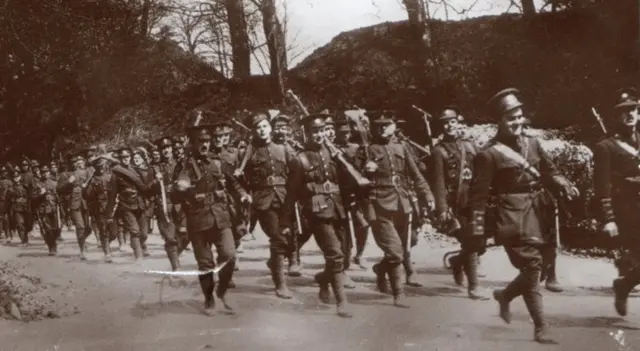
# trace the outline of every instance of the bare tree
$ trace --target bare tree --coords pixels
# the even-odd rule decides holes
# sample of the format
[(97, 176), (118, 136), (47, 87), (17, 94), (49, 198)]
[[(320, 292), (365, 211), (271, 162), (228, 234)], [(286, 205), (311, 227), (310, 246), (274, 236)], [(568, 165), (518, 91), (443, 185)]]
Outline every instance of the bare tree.
[(521, 0), (522, 10), (523, 16), (528, 17), (533, 16), (536, 14), (536, 10), (534, 0)]
[(198, 54), (208, 39), (209, 34), (209, 29), (205, 24), (205, 15), (194, 5), (184, 8), (179, 8), (175, 9), (172, 24), (175, 29), (176, 36), (177, 41), (184, 46), (187, 51), (193, 54)]
[(250, 76), (251, 72), (251, 53), (249, 37), (247, 31), (247, 25), (245, 15), (245, 7), (242, 0), (225, 0), (224, 3), (226, 11), (229, 28), (233, 58), (232, 56), (233, 68), (233, 76), (239, 78), (244, 78)]
[[(276, 0), (252, 0), (253, 4), (260, 10), (262, 17), (262, 24), (267, 47), (270, 66), (269, 72), (272, 79), (273, 86), (280, 94), (280, 98), (284, 100), (285, 88), (284, 75), (288, 68), (286, 38), (286, 34), (284, 25), (278, 17), (276, 4)], [(286, 6), (284, 11), (286, 14)]]

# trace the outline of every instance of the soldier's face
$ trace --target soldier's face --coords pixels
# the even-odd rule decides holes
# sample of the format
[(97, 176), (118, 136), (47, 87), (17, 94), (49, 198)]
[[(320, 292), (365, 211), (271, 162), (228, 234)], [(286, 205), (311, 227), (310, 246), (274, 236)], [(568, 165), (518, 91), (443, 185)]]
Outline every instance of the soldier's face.
[(217, 148), (222, 148), (228, 144), (230, 136), (229, 134), (221, 134), (219, 135), (215, 135), (214, 138), (214, 146)]
[(461, 126), (459, 121), (455, 118), (448, 119), (450, 120), (445, 121), (444, 126), (443, 124), (444, 133), (449, 136), (457, 136), (459, 132)]
[(156, 163), (161, 161), (161, 156), (160, 152), (156, 151), (155, 150), (152, 154), (153, 163), (154, 162)]
[(326, 136), (325, 127), (310, 127), (309, 134), (310, 138), (309, 139), (312, 143), (317, 144), (321, 144)]
[(45, 170), (41, 171), (41, 177), (44, 179), (49, 179), (51, 176), (51, 174), (50, 170)]
[(388, 139), (395, 135), (396, 129), (396, 124), (394, 123), (387, 123), (389, 124), (380, 125), (378, 130), (380, 137), (385, 138), (383, 139)]
[(620, 112), (619, 119), (622, 124), (628, 127), (633, 127), (637, 125), (640, 116), (639, 114), (638, 107), (631, 107)]
[(211, 138), (197, 138), (195, 141), (194, 145), (199, 155), (204, 156), (208, 154), (211, 148), (212, 142)]
[(173, 156), (173, 147), (170, 145), (164, 145), (161, 151), (162, 155), (165, 159), (171, 159)]
[(131, 164), (131, 156), (130, 154), (125, 152), (126, 153), (122, 153), (120, 158), (121, 162), (125, 165), (127, 165)]
[(21, 170), (24, 172), (27, 172), (29, 169), (29, 165), (27, 163), (23, 163), (21, 166)]
[(51, 171), (52, 173), (56, 173), (58, 172), (58, 168), (57, 165), (53, 164), (51, 166)]
[(138, 166), (138, 167), (143, 165), (144, 164), (144, 160), (142, 156), (139, 154), (135, 154), (133, 157), (133, 165)]
[(326, 125), (324, 131), (325, 134), (327, 138), (330, 142), (334, 142), (336, 138), (336, 134), (334, 125)]
[(349, 130), (342, 130), (337, 133), (337, 138), (340, 142), (345, 143), (351, 140), (351, 131)]
[(512, 134), (518, 136), (523, 134), (524, 127), (526, 120), (523, 110), (521, 108), (517, 108), (507, 112), (503, 115), (502, 122)]
[(76, 161), (75, 165), (76, 169), (84, 169), (85, 167), (85, 165), (84, 160), (80, 160)]
[(272, 128), (268, 120), (263, 120), (256, 125), (254, 130), (257, 137), (262, 140), (270, 140), (271, 135), (272, 131)]

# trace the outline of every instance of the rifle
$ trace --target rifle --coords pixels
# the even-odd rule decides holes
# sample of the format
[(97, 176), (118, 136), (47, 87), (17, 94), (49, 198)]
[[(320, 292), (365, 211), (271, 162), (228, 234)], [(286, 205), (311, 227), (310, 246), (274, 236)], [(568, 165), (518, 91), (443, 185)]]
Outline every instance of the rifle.
[(423, 110), (415, 105), (412, 105), (412, 108), (416, 110), (421, 113), (422, 113), (423, 117), (423, 120), (425, 124), (426, 130), (427, 135), (430, 148), (431, 149), (433, 149), (434, 145), (431, 128), (430, 125), (429, 121), (432, 117), (429, 113)]

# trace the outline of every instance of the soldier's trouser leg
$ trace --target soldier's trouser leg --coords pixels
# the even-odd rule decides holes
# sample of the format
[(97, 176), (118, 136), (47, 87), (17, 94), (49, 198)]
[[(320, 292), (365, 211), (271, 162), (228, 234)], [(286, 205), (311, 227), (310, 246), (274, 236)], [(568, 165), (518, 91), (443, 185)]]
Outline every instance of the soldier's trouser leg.
[(157, 223), (159, 232), (162, 237), (164, 241), (164, 247), (168, 258), (172, 268), (172, 271), (176, 271), (180, 268), (180, 264), (178, 252), (178, 242), (176, 230), (176, 226), (171, 222), (166, 221), (162, 214), (157, 216), (158, 220)]
[(43, 238), (48, 248), (50, 254), (53, 255), (57, 250), (57, 235), (58, 233), (56, 219), (54, 213), (39, 213), (38, 216), (42, 232)]
[(407, 246), (407, 240), (410, 240), (409, 244), (411, 248), (412, 247), (416, 246), (418, 239), (417, 226), (415, 227), (412, 225), (410, 232), (410, 238), (407, 237), (406, 230), (404, 236), (401, 232), (401, 240), (404, 249), (405, 247), (404, 258), (402, 264), (406, 275), (406, 279), (405, 283), (410, 286), (417, 287), (423, 286), (423, 284), (419, 283), (417, 279), (416, 275), (411, 259), (411, 254), (410, 250), (406, 250)]
[(132, 249), (134, 253), (134, 258), (137, 260), (142, 257), (141, 230), (145, 227), (141, 228), (140, 225), (142, 221), (143, 223), (144, 216), (142, 216), (142, 211), (138, 210), (134, 211), (130, 211), (126, 210), (121, 213), (123, 221), (123, 227), (126, 232), (130, 233), (130, 244)]
[(355, 263), (360, 265), (363, 253), (366, 246), (367, 238), (368, 240), (369, 227), (354, 226), (354, 231), (356, 251), (354, 261)]
[(471, 299), (485, 299), (485, 296), (479, 291), (478, 278), (479, 277), (478, 270), (479, 262), (478, 258), (486, 251), (486, 238), (483, 236), (472, 236), (470, 237), (463, 237), (459, 238), (461, 245), (461, 249), (460, 253), (457, 257), (457, 263), (461, 266), (463, 271), (467, 278), (468, 288), (468, 294)]
[(380, 279), (379, 275), (388, 272), (390, 278), (391, 288), (394, 298), (394, 303), (399, 307), (406, 307), (404, 300), (403, 284), (402, 286), (404, 269), (402, 265), (405, 250), (402, 244), (401, 235), (407, 235), (408, 221), (408, 215), (398, 211), (389, 211), (378, 209), (376, 211), (376, 218), (371, 225), (374, 238), (377, 244), (384, 254), (384, 258), (380, 264), (376, 273)]
[(543, 272), (540, 280), (545, 280), (545, 286), (547, 290), (554, 292), (560, 292), (564, 291), (557, 279), (556, 271), (557, 251), (557, 247), (554, 242), (546, 245), (542, 248), (543, 268)]
[[(301, 270), (299, 258), (300, 243), (299, 240), (301, 233), (296, 223), (294, 223), (293, 227), (290, 233), (287, 237), (288, 247), (287, 257), (289, 261), (288, 275), (291, 276), (297, 277), (301, 275)], [(296, 218), (295, 212), (290, 218)], [(300, 218), (300, 221), (303, 222), (303, 218)], [(303, 231), (305, 229), (303, 225)]]
[(86, 213), (82, 210), (71, 210), (71, 216), (73, 223), (75, 227), (77, 241), (79, 246), (81, 258), (85, 260), (85, 247), (86, 239), (90, 233), (85, 229), (86, 223)]
[(270, 246), (270, 258), (267, 264), (271, 270), (273, 282), (276, 287), (276, 296), (289, 300), (292, 296), (288, 288), (284, 272), (284, 261), (285, 257), (289, 252), (287, 238), (283, 235), (280, 223), (280, 208), (271, 208), (266, 210), (257, 210), (254, 212), (262, 229), (269, 238)]
[(27, 232), (25, 226), (24, 212), (14, 212), (14, 222), (16, 229), (18, 235), (21, 241), (21, 243), (26, 245), (29, 241), (29, 237)]
[(521, 245), (519, 246), (505, 246), (505, 250), (513, 266), (520, 271), (519, 275), (503, 290), (494, 292), (494, 296), (500, 304), (500, 315), (505, 321), (510, 322), (510, 318), (509, 303), (518, 296), (522, 295), (525, 304), (533, 321), (535, 330), (534, 333), (536, 342), (547, 343), (555, 342), (548, 336), (549, 330), (544, 318), (543, 301), (539, 288), (539, 281), (542, 268), (542, 255), (539, 248), (531, 245)]
[(219, 281), (216, 292), (216, 296), (223, 301), (225, 308), (232, 311), (232, 307), (226, 300), (226, 294), (231, 284), (235, 269), (236, 257), (236, 251), (233, 230), (230, 228), (213, 231), (213, 244), (216, 248), (216, 251), (218, 255), (216, 261), (218, 265), (224, 264), (218, 275), (219, 277)]
[(349, 233), (345, 230), (344, 221), (317, 219), (310, 223), (314, 229), (314, 237), (325, 258), (325, 270), (318, 275), (316, 279), (321, 285), (319, 294), (320, 300), (327, 303), (328, 297), (326, 286), (330, 284), (336, 298), (338, 316), (350, 318), (351, 314), (348, 310), (348, 304), (344, 287), (345, 287), (344, 262), (345, 264), (344, 245), (345, 237)]
[(356, 287), (354, 282), (349, 276), (346, 271), (350, 268), (351, 262), (350, 258), (353, 245), (351, 234), (349, 230), (349, 223), (346, 219), (338, 222), (340, 227), (338, 231), (338, 237), (340, 240), (341, 247), (343, 255), (343, 264), (342, 262), (344, 272), (342, 277), (343, 283), (345, 288), (352, 289)]

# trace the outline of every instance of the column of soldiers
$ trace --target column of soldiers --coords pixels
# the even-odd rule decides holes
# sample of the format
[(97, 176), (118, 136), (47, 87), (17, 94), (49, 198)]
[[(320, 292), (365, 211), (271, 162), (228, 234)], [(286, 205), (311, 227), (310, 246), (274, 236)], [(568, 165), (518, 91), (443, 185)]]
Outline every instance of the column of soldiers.
[[(76, 232), (81, 258), (85, 257), (87, 237), (95, 230), (107, 262), (111, 262), (111, 243), (117, 239), (120, 246), (128, 239), (136, 260), (149, 255), (146, 245), (150, 217), (156, 217), (172, 270), (180, 270), (179, 257), (190, 241), (200, 272), (199, 281), (205, 298), (204, 313), (214, 315), (217, 298), (227, 310), (235, 309), (226, 292), (235, 286), (232, 273), (237, 269), (237, 252), (242, 240), (258, 223), (270, 241), (268, 265), (277, 296), (283, 299), (293, 298), (286, 277), (301, 275), (300, 249), (313, 236), (324, 256), (326, 267), (315, 275), (321, 302), (328, 303), (333, 292), (339, 317), (352, 317), (345, 290), (356, 286), (346, 272), (352, 262), (361, 266), (369, 228), (384, 257), (373, 268), (379, 291), (392, 294), (394, 306), (408, 308), (403, 286), (421, 286), (412, 267), (411, 248), (416, 245), (418, 228), (432, 218), (440, 230), (458, 239), (462, 249), (450, 259), (454, 282), (462, 286), (466, 278), (469, 299), (487, 300), (479, 286), (479, 258), (485, 251), (488, 236), (503, 247), (519, 275), (503, 289), (492, 291), (504, 322), (511, 322), (510, 302), (522, 295), (534, 324), (534, 339), (540, 343), (555, 343), (544, 317), (540, 281), (552, 292), (563, 291), (556, 277), (557, 222), (554, 216), (560, 203), (579, 197), (576, 187), (561, 175), (537, 139), (525, 133), (529, 123), (517, 89), (505, 89), (489, 100), (486, 111), (498, 124), (497, 134), (483, 150), (460, 137), (464, 121), (458, 108), (447, 105), (437, 119), (444, 136), (428, 155), (401, 133), (404, 121), (385, 111), (371, 112), (361, 122), (342, 119), (328, 113), (314, 113), (301, 118), (302, 141), (295, 141), (290, 117), (281, 114), (272, 119), (267, 111), (254, 112), (242, 126), (251, 133), (249, 140), (238, 140), (237, 148), (231, 147), (232, 125), (225, 122), (210, 124), (195, 123), (186, 130), (187, 139), (159, 138), (149, 160), (142, 149), (90, 150), (90, 156), (78, 155), (71, 159), (72, 170), (59, 170), (57, 164), (40, 167), (26, 160), (21, 170), (2, 168), (0, 203), (5, 214), (2, 226), (9, 241), (15, 231), (23, 244), (27, 244), (35, 217), (51, 253), (55, 255), (63, 223), (70, 217)], [(640, 171), (640, 133), (636, 130), (640, 104), (634, 90), (624, 90), (613, 109), (615, 133), (595, 146), (595, 198), (599, 205), (599, 218), (608, 234), (619, 239), (624, 253), (617, 263), (620, 274), (614, 281), (615, 307), (619, 315), (626, 315), (628, 294), (640, 281), (640, 247), (632, 234), (637, 217)]]

